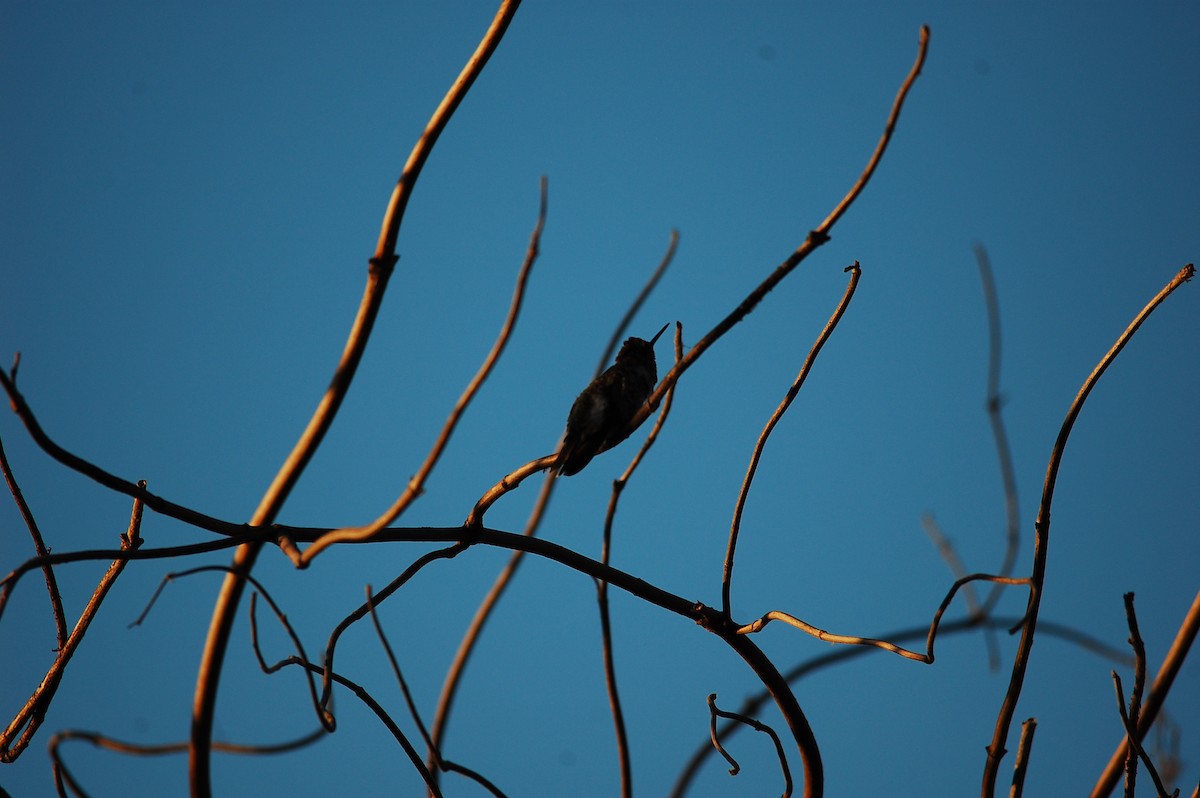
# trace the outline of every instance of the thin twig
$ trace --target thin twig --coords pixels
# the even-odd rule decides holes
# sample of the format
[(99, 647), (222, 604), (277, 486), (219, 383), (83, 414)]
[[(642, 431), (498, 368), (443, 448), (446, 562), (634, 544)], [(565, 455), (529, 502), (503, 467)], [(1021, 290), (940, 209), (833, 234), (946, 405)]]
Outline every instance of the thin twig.
[[(988, 319), (989, 337), (988, 381), (986, 405), (1001, 474), (1001, 480), (1005, 498), (1006, 540), (1004, 559), (997, 573), (1003, 576), (1010, 576), (1014, 569), (1020, 543), (1019, 507), (1014, 464), (1002, 413), (1003, 399), (1000, 386), (1002, 341), (997, 293), (993, 272), (986, 249), (979, 243), (974, 248), (981, 279)], [(995, 586), (983, 602), (982, 612), (989, 613), (999, 600), (1003, 588)]]
[(509, 341), (522, 305), (530, 273), (540, 251), (540, 241), (547, 214), (547, 179), (543, 177), (540, 183), (540, 200), (537, 220), (530, 238), (526, 254), (518, 273), (517, 281), (507, 315), (492, 347), (484, 361), (457, 401), (426, 458), (403, 492), (391, 506), (371, 524), (361, 527), (350, 527), (333, 531), (307, 548), (301, 556), (300, 566), (307, 566), (317, 554), (329, 546), (337, 543), (367, 540), (398, 518), (422, 492), (426, 482), (447, 446), (450, 438), (470, 403), (494, 368)]
[[(621, 795), (625, 798), (632, 797), (632, 769), (627, 735), (617, 682), (612, 641), (607, 581), (599, 580), (597, 584), (597, 601), (601, 625), (602, 655), (606, 686), (613, 718), (621, 782)], [(654, 426), (622, 475), (614, 480), (604, 523), (601, 554), (601, 564), (610, 564), (612, 528), (619, 499), (626, 485), (645, 455), (656, 440), (669, 414), (674, 394), (673, 390), (667, 394)], [(682, 356), (682, 325), (677, 321), (674, 339), (676, 360)], [(672, 235), (672, 247), (678, 238)]]
[(1194, 276), (1194, 266), (1188, 264), (1147, 304), (1104, 356), (1086, 380), (1068, 411), (1052, 451), (1035, 525), (1034, 559), (1026, 617), (1014, 662), (1010, 683), (998, 715), (992, 740), (988, 747), (982, 782), (982, 798), (993, 798), (1000, 762), (1006, 752), (1005, 745), (1031, 653), (1045, 576), (1050, 525), (1050, 512), (1057, 475), (1069, 435), (1086, 399), (1108, 367), (1151, 313), (1180, 285)]
[[(1167, 792), (1152, 761), (1139, 741), (1135, 739), (1136, 735), (1136, 729), (1125, 709), (1125, 702), (1121, 680), (1117, 672), (1113, 671), (1112, 676), (1114, 683), (1119, 713), (1126, 735), (1126, 739), (1130, 741), (1135, 755), (1141, 759), (1151, 777), (1154, 782), (1157, 793), (1160, 798), (1177, 798), (1180, 790), (1176, 789), (1172, 794)], [(1126, 794), (1127, 798), (1132, 798), (1133, 793), (1127, 790)], [(1132, 785), (1132, 780), (1127, 780), (1127, 787)]]
[[(1134, 671), (1135, 675), (1134, 687), (1130, 695), (1127, 726), (1136, 730), (1139, 718), (1141, 702), (1145, 684), (1146, 651), (1138, 626), (1134, 604), (1134, 593), (1128, 592), (1123, 596), (1130, 635), (1129, 642), (1134, 653), (1135, 663)], [(1125, 789), (1127, 798), (1134, 798), (1136, 790), (1137, 757), (1132, 751), (1126, 761), (1126, 784)]]
[(734, 558), (743, 512), (751, 485), (768, 438), (799, 392), (821, 350), (843, 316), (855, 292), (861, 273), (860, 262), (856, 261), (845, 269), (852, 275), (839, 303), (809, 351), (794, 381), (761, 432), (752, 453), (743, 482), (736, 501), (723, 567), (722, 580), (722, 610), (728, 617), (731, 613), (730, 596)]
[[(436, 746), (441, 747), (455, 695), (475, 646), (492, 612), (515, 575), (523, 558), (523, 552), (517, 551), (510, 558), (483, 599), (465, 632), (445, 677), (434, 719), (432, 735)], [(555, 462), (557, 455), (551, 454), (530, 462), (504, 477), (478, 500), (463, 525), (469, 529), (482, 528), (484, 514), (499, 499), (517, 486), (526, 478), (547, 468)], [(548, 472), (522, 534), (530, 538), (536, 535), (556, 483), (554, 475)], [(673, 260), (678, 237), (673, 233), (666, 253), (631, 306), (639, 306), (657, 284), (666, 269)], [(633, 317), (628, 311), (617, 327), (614, 338), (619, 340)], [(433, 748), (426, 761), (432, 763)]]
[[(926, 512), (922, 518), (922, 526), (956, 579), (966, 575), (967, 571), (952, 543), (942, 530), (932, 513)], [(982, 626), (988, 655), (989, 668), (996, 669), (999, 665), (999, 647), (995, 632), (991, 627)], [(973, 585), (966, 585), (964, 589), (964, 597), (969, 617), (979, 618), (986, 614), (981, 605)], [(992, 593), (1002, 591), (1004, 586), (996, 583)], [(1000, 574), (1006, 577), (1010, 574)]]
[(823, 641), (842, 644), (876, 647), (909, 659), (929, 664), (934, 662), (934, 643), (941, 619), (959, 589), (974, 581), (988, 581), (1008, 585), (1030, 585), (1030, 580), (984, 574), (971, 574), (955, 581), (933, 616), (926, 639), (926, 653), (920, 653), (909, 650), (885, 640), (829, 633), (784, 612), (770, 611), (757, 620), (737, 629), (737, 634), (751, 634), (759, 632), (772, 621), (782, 621)]
[[(1043, 620), (1040, 625), (1041, 633), (1061, 639), (1113, 662), (1132, 665), (1132, 658), (1122, 649), (1118, 649), (1099, 639), (1062, 624)], [(785, 672), (784, 677), (789, 683), (794, 683), (819, 671), (837, 666), (864, 656), (873, 655), (878, 649), (870, 647), (840, 647), (798, 663)], [(670, 798), (683, 798), (713, 750), (712, 745), (706, 741), (697, 745), (692, 755), (681, 770), (670, 793)], [(1021, 622), (1020, 618), (1000, 617), (977, 618), (965, 617), (945, 622), (939, 628), (939, 635), (966, 633), (982, 627), (993, 630), (1008, 628)], [(900, 642), (919, 639), (928, 634), (928, 626), (922, 625), (884, 633), (880, 638)], [(757, 714), (765, 703), (771, 700), (771, 695), (765, 690), (746, 698), (739, 711), (743, 714)], [(717, 734), (722, 741), (742, 728), (739, 724), (724, 724)]]
[[(478, 47), (434, 113), (412, 151), (389, 202), (375, 255), (371, 258), (366, 287), (342, 355), (330, 383), (310, 421), (264, 495), (250, 522), (254, 526), (271, 525), (332, 423), (360, 363), (397, 258), (396, 242), (404, 211), (426, 159), (452, 115), (500, 41), (519, 4), (519, 0), (504, 0)], [(189, 782), (192, 798), (211, 798), (210, 744), (219, 679), (238, 603), (261, 547), (260, 543), (240, 546), (217, 598), (199, 669), (193, 705), (189, 762)], [(295, 561), (299, 555), (293, 543), (281, 536), (280, 545)]]
[(638, 295), (627, 309), (625, 314), (615, 328), (599, 359), (593, 378), (602, 373), (609, 364), (618, 345), (621, 341), (633, 320), (646, 300), (654, 290), (674, 258), (679, 243), (679, 232), (673, 229), (670, 234), (668, 246), (658, 266), (646, 282)]
[(740, 770), (740, 766), (722, 746), (718, 738), (715, 721), (718, 716), (752, 728), (769, 736), (774, 744), (785, 784), (782, 798), (790, 798), (793, 788), (792, 779), (785, 752), (780, 739), (776, 732), (769, 726), (744, 714), (721, 710), (715, 705), (716, 693), (708, 695), (707, 701), (710, 712), (710, 735), (713, 745), (731, 765), (730, 776), (736, 776)]
[[(49, 743), (49, 750), (55, 781), (61, 795), (65, 795), (64, 787), (69, 786), (77, 795), (86, 796), (87, 794), (69, 772), (59, 750), (62, 743), (73, 740), (89, 742), (95, 747), (135, 756), (157, 756), (184, 753), (188, 751), (189, 744), (185, 741), (174, 743), (149, 745), (127, 742), (96, 733), (77, 730), (65, 730), (54, 734)], [(258, 745), (239, 744), (217, 741), (212, 742), (212, 749), (219, 752), (238, 755), (271, 755), (292, 752), (308, 746), (321, 739), (326, 733), (324, 729), (319, 728), (297, 739), (281, 743)]]
[(63, 465), (111, 490), (142, 502), (146, 507), (158, 513), (181, 521), (189, 525), (221, 534), (235, 534), (245, 529), (245, 525), (228, 522), (175, 503), (147, 491), (144, 481), (132, 482), (118, 477), (60, 446), (45, 433), (25, 398), (17, 388), (14, 379), (0, 369), (0, 383), (9, 397), (12, 409), (24, 426), (35, 444), (49, 456)]
[(352, 625), (364, 617), (401, 587), (427, 565), (439, 559), (452, 559), (467, 549), (469, 544), (462, 542), (457, 542), (450, 546), (425, 553), (411, 564), (379, 592), (370, 597), (367, 601), (340, 621), (331, 634), (326, 646), (324, 657), (325, 671), (320, 702), (322, 706), (328, 708), (332, 700), (332, 678), (335, 650), (342, 634)]
[(1024, 782), (1037, 723), (1035, 718), (1030, 718), (1022, 723), (1022, 730), (1014, 766), (1012, 785), (1010, 791), (1010, 798), (1021, 798), (1023, 791)]
[[(6, 482), (33, 541), (34, 549), (38, 557), (46, 557), (49, 553), (35, 519), (16, 480), (4, 450), (2, 439), (0, 439), (0, 466)], [(56, 642), (58, 650), (63, 647), (69, 634), (66, 625), (61, 596), (52, 565), (46, 563), (41, 565), (48, 593), (56, 634)], [(0, 615), (6, 598), (0, 597)]]
[[(601, 357), (593, 379), (601, 373), (608, 364), (617, 343), (624, 336), (636, 313), (659, 282), (674, 258), (679, 238), (677, 231), (673, 230), (666, 251), (655, 270), (650, 276), (616, 327)], [(551, 466), (557, 459), (557, 447), (556, 453), (538, 458), (525, 464), (504, 477), (477, 501), (466, 521), (467, 525), (481, 525), (486, 511), (504, 495), (518, 487), (525, 478)], [(553, 487), (546, 487), (549, 492)]]
[[(1170, 689), (1200, 629), (1200, 591), (1198, 591), (1156, 675), (1150, 690), (1142, 703), (1140, 715), (1135, 731), (1135, 740), (1140, 742), (1157, 719)], [(1130, 736), (1125, 734), (1091, 792), (1091, 798), (1104, 798), (1112, 792), (1127, 756), (1130, 744)]]
[(918, 51), (915, 61), (897, 93), (880, 139), (866, 166), (854, 185), (825, 220), (806, 237), (805, 241), (734, 309), (695, 344), (684, 357), (661, 381), (647, 402), (647, 406), (641, 409), (631, 422), (631, 428), (636, 428), (658, 405), (665, 393), (704, 352), (734, 326), (741, 321), (800, 263), (819, 247), (828, 241), (831, 229), (863, 190), (879, 163), (890, 141), (904, 103), (923, 66), (927, 54), (930, 35), (929, 26), (921, 26)]
[(424, 742), (434, 752), (438, 768), (443, 771), (456, 772), (466, 776), (490, 791), (495, 795), (502, 795), (492, 782), (473, 770), (444, 759), (436, 749), (421, 717), (391, 645), (383, 629), (376, 610), (377, 603), (368, 584), (366, 588), (367, 599), (366, 605), (369, 609), (372, 622), (398, 684), (410, 715), (413, 719)]
[[(40, 726), (63, 677), (67, 665), (78, 648), (108, 593), (123, 570), (127, 561), (123, 559), (115, 559), (102, 577), (75, 625), (41, 682), (13, 719), (0, 735), (0, 762), (10, 763), (16, 760), (27, 746)], [(141, 545), (140, 528), (142, 516), (142, 503), (135, 498), (128, 529), (121, 536), (121, 548), (136, 548)]]

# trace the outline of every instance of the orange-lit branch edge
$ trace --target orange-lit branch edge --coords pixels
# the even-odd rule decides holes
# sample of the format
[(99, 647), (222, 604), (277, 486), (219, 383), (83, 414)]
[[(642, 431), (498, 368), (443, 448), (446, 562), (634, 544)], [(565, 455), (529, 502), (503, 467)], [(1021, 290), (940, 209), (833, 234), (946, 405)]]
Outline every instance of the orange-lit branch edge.
[(992, 740), (986, 749), (987, 755), (983, 772), (981, 795), (985, 798), (994, 797), (1000, 762), (1006, 752), (1005, 744), (1022, 687), (1033, 645), (1046, 569), (1051, 516), (1050, 511), (1058, 472), (1070, 433), (1088, 396), (1108, 367), (1154, 310), (1177, 288), (1194, 277), (1195, 265), (1188, 263), (1174, 276), (1137, 315), (1098, 363), (1082, 386), (1067, 412), (1051, 453), (1035, 525), (1034, 553), (1027, 609), (1008, 687), (999, 711)]

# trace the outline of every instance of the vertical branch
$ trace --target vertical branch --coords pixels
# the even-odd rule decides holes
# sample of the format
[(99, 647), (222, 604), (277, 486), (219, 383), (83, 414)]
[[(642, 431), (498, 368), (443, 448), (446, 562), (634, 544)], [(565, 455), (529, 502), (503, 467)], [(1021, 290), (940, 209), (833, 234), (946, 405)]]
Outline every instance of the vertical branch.
[[(499, 574), (478, 608), (462, 638), (453, 660), (447, 671), (432, 725), (432, 746), (427, 760), (432, 763), (436, 750), (443, 748), (445, 730), (456, 693), (467, 664), (478, 640), (492, 612), (514, 577), (524, 556), (524, 551), (515, 551)], [(554, 463), (554, 454), (526, 464), (514, 474), (507, 477), (481, 498), (470, 513), (465, 525), (474, 528), (482, 524), (483, 514), (497, 499), (529, 475)], [(537, 532), (555, 485), (554, 477), (548, 474), (543, 483), (530, 516), (526, 523), (522, 536), (533, 537)], [(657, 283), (673, 258), (678, 238), (677, 234), (673, 232), (667, 251), (631, 307), (638, 307)], [(632, 317), (628, 312), (618, 326), (614, 339), (619, 339)]]
[[(22, 708), (0, 735), (0, 762), (13, 762), (28, 745), (39, 727), (64, 675), (66, 668), (99, 610), (108, 593), (128, 562), (127, 558), (116, 558), (110, 565), (101, 579), (46, 675)], [(143, 512), (143, 503), (135, 498), (127, 532), (121, 534), (121, 551), (139, 548), (141, 544), (140, 529)], [(146, 483), (142, 480), (138, 485), (144, 489)], [(19, 733), (20, 737), (13, 742)]]
[[(1129, 642), (1134, 653), (1135, 661), (1134, 669), (1135, 679), (1129, 702), (1128, 723), (1129, 728), (1136, 730), (1140, 713), (1140, 709), (1145, 682), (1145, 662), (1146, 656), (1145, 647), (1139, 630), (1134, 607), (1134, 594), (1130, 592), (1123, 595), (1130, 634)], [(1136, 790), (1137, 757), (1132, 748), (1125, 764), (1126, 783), (1125, 788), (1127, 798), (1133, 798)]]
[[(1198, 591), (1156, 675), (1149, 693), (1143, 702), (1134, 737), (1139, 741), (1143, 739), (1156, 719), (1175, 678), (1182, 666), (1200, 628), (1200, 591)], [(1092, 798), (1104, 798), (1112, 792), (1130, 749), (1130, 735), (1124, 735), (1090, 794)]]
[[(503, 0), (488, 31), (437, 109), (411, 153), (387, 207), (377, 248), (370, 262), (366, 287), (339, 364), (312, 418), (260, 502), (249, 523), (255, 527), (271, 524), (333, 421), (363, 355), (389, 279), (397, 259), (396, 242), (404, 211), (425, 161), (456, 108), (496, 48), (516, 10), (520, 0)], [(211, 794), (211, 736), (219, 678), (235, 614), (249, 574), (262, 544), (245, 544), (236, 551), (230, 570), (217, 597), (200, 665), (194, 697), (189, 750), (189, 783), (193, 798), (208, 798)], [(292, 542), (282, 537), (279, 544), (295, 559), (298, 555)]]
[(1029, 718), (1022, 725), (1022, 730), (1015, 762), (1013, 778), (1010, 793), (1010, 798), (1021, 798), (1023, 791), (1023, 787), (1032, 745), (1037, 723), (1035, 718)]
[(1194, 265), (1188, 264), (1144, 307), (1096, 366), (1084, 383), (1068, 411), (1053, 448), (1045, 479), (1042, 497), (1035, 523), (1034, 560), (1028, 604), (1008, 689), (999, 712), (992, 741), (988, 746), (982, 785), (982, 798), (993, 798), (999, 764), (1006, 751), (1004, 746), (1022, 687), (1032, 648), (1045, 576), (1050, 525), (1050, 511), (1057, 475), (1069, 435), (1086, 399), (1108, 367), (1152, 312), (1177, 288), (1195, 274)]
[[(608, 583), (603, 580), (597, 580), (597, 600), (601, 626), (603, 660), (606, 685), (615, 729), (621, 784), (621, 795), (625, 798), (632, 796), (632, 773), (627, 733), (617, 683), (613, 653), (608, 595)], [(606, 566), (610, 565), (612, 527), (619, 499), (628, 481), (656, 439), (670, 411), (674, 393), (673, 388), (666, 396), (656, 423), (625, 471), (613, 484), (604, 525), (601, 556), (601, 563)], [(682, 325), (677, 321), (674, 339), (676, 362), (682, 355)], [(672, 234), (672, 252), (678, 235)], [(658, 272), (653, 279), (657, 280)]]
[[(0, 439), (0, 469), (33, 541), (35, 552), (38, 557), (45, 557), (49, 554), (36, 521), (26, 502), (9, 464)], [(65, 644), (68, 636), (60, 592), (52, 565), (48, 563), (42, 566), (56, 632), (56, 649), (61, 650)]]
[[(1006, 545), (1004, 559), (997, 574), (1011, 577), (1019, 547), (1019, 508), (1014, 465), (1001, 410), (1003, 402), (1000, 392), (1001, 344), (1000, 316), (993, 271), (985, 248), (977, 243), (975, 252), (983, 289), (988, 320), (989, 335), (988, 383), (986, 405), (1000, 468), (1005, 499)], [(998, 584), (987, 594), (982, 612), (988, 613), (996, 606), (1004, 587)]]
[(423, 491), (426, 482), (449, 442), (451, 436), (466, 409), (496, 365), (510, 338), (523, 303), (529, 276), (540, 251), (540, 243), (547, 212), (547, 179), (543, 176), (540, 182), (540, 196), (538, 216), (520, 269), (508, 312), (495, 341), (484, 361), (457, 401), (425, 460), (396, 501), (372, 523), (364, 527), (355, 527), (332, 530), (322, 536), (305, 550), (300, 558), (300, 564), (305, 567), (322, 551), (330, 545), (343, 542), (362, 542), (370, 539), (400, 516)]
[(734, 556), (743, 512), (749, 489), (755, 474), (768, 437), (799, 392), (808, 375), (817, 356), (841, 319), (853, 296), (861, 275), (860, 263), (856, 261), (844, 270), (851, 273), (851, 278), (837, 307), (811, 348), (795, 380), (766, 424), (755, 445), (735, 507), (723, 569), (722, 584), (722, 611), (727, 616), (731, 615), (730, 598), (731, 582)]

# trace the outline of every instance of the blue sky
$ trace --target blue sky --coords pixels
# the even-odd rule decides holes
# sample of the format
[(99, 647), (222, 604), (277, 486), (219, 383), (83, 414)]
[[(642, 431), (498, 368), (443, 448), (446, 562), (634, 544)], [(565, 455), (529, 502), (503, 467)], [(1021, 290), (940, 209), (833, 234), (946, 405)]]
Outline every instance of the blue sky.
[[(282, 513), (283, 523), (333, 526), (370, 521), (401, 491), (498, 331), (536, 213), (539, 176), (548, 176), (551, 210), (518, 331), (405, 524), (454, 525), (502, 474), (551, 450), (613, 327), (678, 228), (677, 259), (630, 331), (645, 336), (678, 319), (690, 344), (725, 315), (826, 216), (862, 170), (916, 49), (919, 25), (932, 26), (930, 55), (875, 179), (822, 247), (684, 376), (668, 428), (621, 501), (613, 563), (678, 594), (716, 605), (729, 518), (752, 445), (843, 291), (845, 265), (859, 259), (864, 272), (855, 301), (769, 445), (746, 510), (733, 591), (738, 618), (781, 608), (831, 632), (870, 635), (927, 623), (953, 578), (920, 527), (932, 511), (971, 571), (995, 570), (1003, 554), (1004, 502), (984, 404), (988, 329), (972, 245), (986, 245), (995, 271), (1004, 331), (1003, 389), (1022, 512), (1018, 572), (1029, 571), (1033, 517), (1055, 434), (1078, 387), (1130, 319), (1200, 249), (1198, 11), (1194, 4), (726, 3), (585, 5), (528, 1), (428, 162), (403, 225), (399, 264), (359, 376), (331, 433)], [(21, 351), (20, 385), (48, 433), (67, 448), (170, 499), (234, 521), (247, 519), (314, 407), (346, 338), (389, 192), (418, 133), (492, 17), (489, 3), (283, 3), (7, 5), (1, 13), (0, 358)], [(1200, 300), (1188, 284), (1158, 310), (1101, 381), (1074, 429), (1059, 478), (1042, 617), (1124, 646), (1123, 592), (1134, 591), (1153, 672), (1196, 592)], [(591, 581), (546, 562), (528, 562), (476, 653), (445, 753), (486, 773), (511, 795), (612, 795), (618, 790)], [(975, 792), (1016, 640), (1004, 639), (995, 673), (978, 634), (945, 638), (931, 667), (878, 653), (796, 685), (824, 755), (830, 795), (869, 794), (917, 783), (927, 795)], [(174, 582), (144, 625), (127, 630), (172, 562), (154, 560), (126, 570), (73, 664), (38, 740), (0, 779), (13, 796), (48, 794), (47, 739), (58, 728), (82, 728), (149, 743), (183, 739), (216, 576)], [(756, 688), (744, 665), (693, 624), (614, 594), (614, 626), (639, 794), (662, 795), (707, 731), (706, 694), (732, 709)], [(1027, 783), (1034, 795), (1089, 789), (1119, 736), (1108, 660), (1039, 635), (1017, 716), (1040, 721)], [(216, 759), (215, 781), (223, 796), (278, 790), (410, 795), (418, 786), (395, 746), (348, 696), (338, 698), (339, 732), (298, 757)], [(382, 616), (424, 712), (431, 713), (448, 658), (504, 555), (475, 550), (429, 569), (385, 606)], [(426, 548), (394, 545), (329, 551), (302, 573), (268, 549), (258, 569), (314, 651), (370, 584), (382, 586)], [(129, 505), (44, 457), (10, 415), (0, 430), (24, 491), (54, 551), (114, 546)], [(275, 743), (313, 728), (295, 672), (265, 678), (255, 668), (242, 615), (231, 648), (216, 721), (222, 740)], [(43, 676), (54, 642), (43, 588), (32, 578), (19, 587), (0, 627), (0, 704), (10, 716)], [(542, 536), (596, 556), (609, 484), (635, 450), (629, 442), (558, 486)], [(185, 793), (185, 759), (131, 760), (77, 746), (66, 754), (84, 784), (133, 796)], [(692, 795), (773, 794), (780, 785), (766, 742), (742, 733), (733, 744), (744, 771), (732, 781), (714, 758)], [(377, 640), (364, 627), (346, 637), (339, 660), (403, 719)], [(1166, 706), (1183, 727), (1184, 787), (1196, 779), (1200, 666), (1192, 657)], [(793, 630), (771, 627), (758, 640), (783, 668), (830, 649)], [(0, 511), (0, 572), (30, 556), (24, 528), (12, 507)], [(73, 620), (104, 566), (64, 566), (59, 579)], [(489, 513), (489, 525), (519, 532), (537, 489), (532, 481)], [(151, 547), (204, 540), (204, 534), (148, 513), (143, 533)], [(1012, 588), (998, 610), (1016, 614), (1026, 599)], [(471, 783), (450, 780), (451, 795), (481, 794)]]

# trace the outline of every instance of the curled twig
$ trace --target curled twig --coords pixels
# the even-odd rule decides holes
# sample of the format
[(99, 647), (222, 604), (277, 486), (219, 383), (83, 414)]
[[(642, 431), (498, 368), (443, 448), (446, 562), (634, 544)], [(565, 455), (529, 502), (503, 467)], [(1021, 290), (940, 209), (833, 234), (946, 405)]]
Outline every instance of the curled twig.
[(934, 663), (934, 642), (942, 617), (959, 589), (974, 581), (987, 581), (1009, 585), (1030, 585), (1030, 580), (984, 574), (971, 574), (955, 581), (935, 613), (926, 638), (926, 653), (920, 653), (909, 650), (888, 641), (870, 638), (835, 634), (824, 631), (786, 613), (778, 611), (770, 611), (757, 620), (737, 629), (737, 634), (751, 634), (759, 632), (772, 621), (782, 621), (823, 641), (842, 644), (874, 647), (897, 654), (905, 658), (929, 664)]
[(771, 727), (743, 714), (721, 710), (715, 705), (716, 693), (708, 694), (707, 701), (710, 712), (710, 735), (714, 748), (731, 764), (730, 775), (735, 777), (740, 771), (740, 767), (736, 761), (724, 748), (719, 741), (716, 729), (716, 718), (720, 717), (735, 721), (770, 736), (775, 748), (785, 782), (783, 798), (791, 797), (793, 786), (789, 766), (780, 738)]

